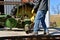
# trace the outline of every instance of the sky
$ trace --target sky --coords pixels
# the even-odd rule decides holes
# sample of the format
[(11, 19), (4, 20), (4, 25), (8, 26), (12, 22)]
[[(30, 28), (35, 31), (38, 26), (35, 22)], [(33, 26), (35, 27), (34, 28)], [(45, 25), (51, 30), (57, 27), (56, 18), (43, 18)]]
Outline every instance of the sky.
[[(60, 0), (50, 0), (50, 14), (57, 14), (58, 11), (57, 11), (57, 8), (60, 10)], [(59, 6), (58, 5), (59, 5)], [(58, 7), (57, 7), (58, 6)]]

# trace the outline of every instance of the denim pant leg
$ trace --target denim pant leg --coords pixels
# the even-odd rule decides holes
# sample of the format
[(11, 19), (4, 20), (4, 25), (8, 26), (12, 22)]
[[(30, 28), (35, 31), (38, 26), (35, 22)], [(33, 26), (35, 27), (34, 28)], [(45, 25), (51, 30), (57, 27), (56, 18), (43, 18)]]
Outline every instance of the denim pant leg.
[(41, 18), (41, 22), (43, 29), (44, 27), (44, 32), (48, 32), (48, 31), (45, 21), (46, 11), (42, 11), (43, 15), (43, 17)]
[(34, 22), (34, 28), (33, 32), (38, 32), (39, 26), (39, 24), (43, 15), (42, 12), (43, 11), (37, 11), (37, 12)]
[(39, 26), (40, 21), (41, 22), (44, 29), (46, 31), (47, 28), (45, 22), (45, 18), (46, 12), (42, 10), (43, 11), (37, 11), (37, 12), (34, 23), (34, 30), (32, 31), (37, 32), (38, 32)]

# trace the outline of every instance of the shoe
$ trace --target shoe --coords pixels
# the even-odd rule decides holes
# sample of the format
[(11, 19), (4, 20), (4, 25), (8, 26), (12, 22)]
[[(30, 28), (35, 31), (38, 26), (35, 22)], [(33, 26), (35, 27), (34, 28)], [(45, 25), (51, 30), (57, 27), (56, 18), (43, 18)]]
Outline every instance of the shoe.
[(38, 34), (38, 32), (34, 32), (31, 34), (37, 36)]
[(44, 32), (44, 35), (49, 35), (49, 32)]

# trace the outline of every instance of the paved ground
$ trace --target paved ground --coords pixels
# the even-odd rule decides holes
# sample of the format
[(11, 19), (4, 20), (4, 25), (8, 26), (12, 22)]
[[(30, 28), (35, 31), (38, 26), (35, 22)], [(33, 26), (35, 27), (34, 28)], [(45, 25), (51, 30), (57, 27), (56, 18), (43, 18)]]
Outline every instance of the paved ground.
[[(54, 35), (60, 35), (60, 28), (50, 28), (52, 29), (47, 29), (49, 30), (49, 34)], [(43, 34), (43, 31), (39, 31), (39, 34)], [(42, 28), (41, 30), (43, 30)]]
[[(29, 36), (33, 34), (29, 33), (31, 34), (26, 34), (25, 31), (8, 31), (4, 29), (5, 30), (0, 29), (1, 30), (0, 33), (0, 37), (11, 36)], [(54, 35), (60, 35), (60, 28), (56, 28), (52, 29), (53, 28), (49, 29), (49, 34)], [(43, 34), (43, 28), (42, 30), (41, 28), (42, 31), (39, 31), (38, 33), (39, 35)], [(15, 30), (19, 30), (16, 28), (12, 29)], [(23, 29), (18, 29), (21, 30)]]

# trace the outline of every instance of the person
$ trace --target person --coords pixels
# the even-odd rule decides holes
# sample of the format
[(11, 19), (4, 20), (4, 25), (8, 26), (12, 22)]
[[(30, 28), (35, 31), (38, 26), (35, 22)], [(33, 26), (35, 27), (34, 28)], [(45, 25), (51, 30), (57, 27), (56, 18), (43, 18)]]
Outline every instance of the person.
[[(49, 31), (48, 33), (48, 29), (46, 25), (45, 20), (46, 13), (48, 10), (48, 0), (34, 0), (33, 5), (34, 3), (34, 6), (32, 10), (32, 13), (36, 12), (37, 13), (34, 21), (34, 25), (33, 32), (34, 35), (38, 35), (39, 25), (40, 21), (44, 29), (44, 34), (48, 35)], [(37, 9), (37, 12), (36, 11)]]
[(11, 15), (15, 17), (16, 17), (17, 7), (15, 5), (11, 11)]

